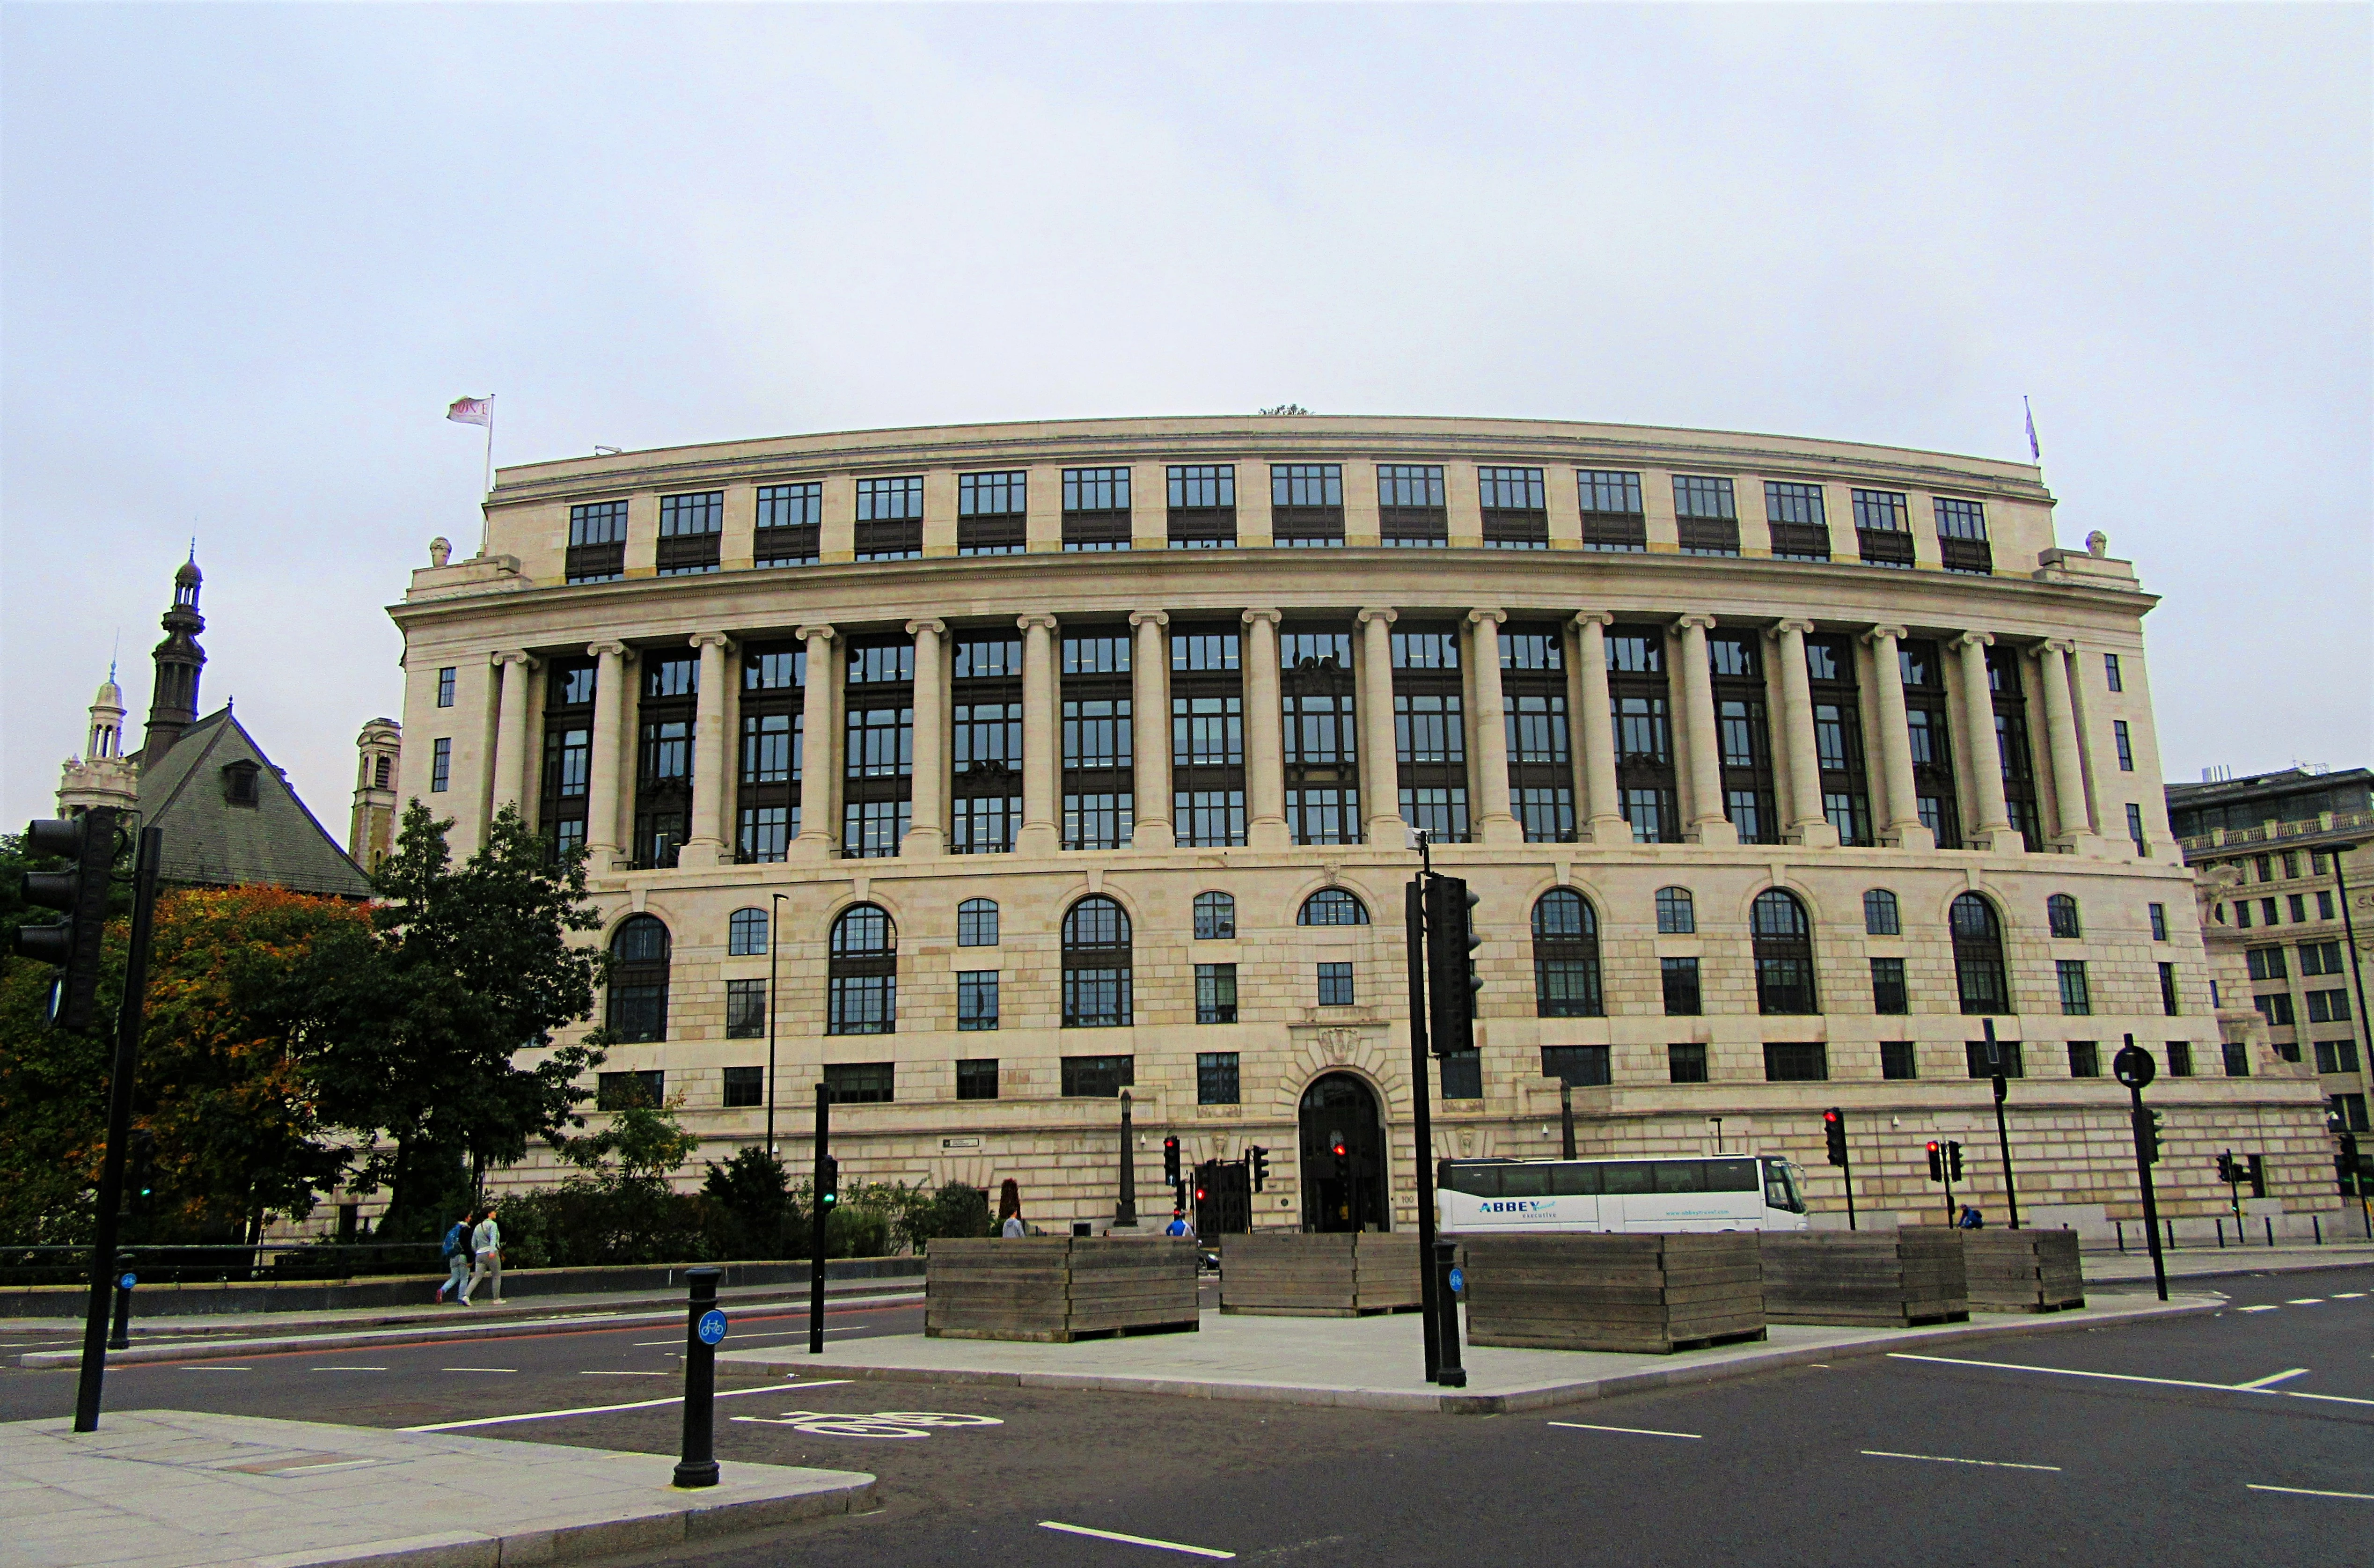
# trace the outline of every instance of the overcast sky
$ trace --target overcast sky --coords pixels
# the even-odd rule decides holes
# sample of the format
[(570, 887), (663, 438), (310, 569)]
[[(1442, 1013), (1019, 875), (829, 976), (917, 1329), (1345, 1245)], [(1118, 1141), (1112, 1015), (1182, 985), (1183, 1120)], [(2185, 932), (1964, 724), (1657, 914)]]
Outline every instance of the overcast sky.
[(692, 442), (967, 419), (1243, 411), (1288, 399), (1324, 412), (1498, 415), (1753, 430), (2022, 458), (2021, 395), (2032, 395), (2064, 545), (2098, 526), (2166, 602), (2146, 622), (2167, 776), (2368, 760), (2374, 670), (2374, 419), (2369, 419), (2369, 11), (2366, 6), (1255, 8), (142, 7), (13, 5), (0, 12), (0, 821), (44, 814), (118, 634), (136, 725), (170, 575), (194, 533), (206, 574), (205, 708), (228, 699), (342, 842), (359, 725), (400, 707), (399, 640), (384, 614), (436, 533), (476, 548), (480, 432), (441, 419), (455, 395), (498, 393), (497, 463)]

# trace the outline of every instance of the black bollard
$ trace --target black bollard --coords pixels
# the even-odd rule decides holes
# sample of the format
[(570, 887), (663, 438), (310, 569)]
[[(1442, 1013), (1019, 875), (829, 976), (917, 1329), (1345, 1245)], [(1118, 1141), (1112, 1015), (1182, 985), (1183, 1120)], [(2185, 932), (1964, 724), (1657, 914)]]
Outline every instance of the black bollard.
[[(112, 1330), (108, 1342), (109, 1350), (129, 1349), (128, 1327), (133, 1287), (136, 1277), (127, 1270), (119, 1273), (116, 1279)], [(121, 1268), (124, 1258), (118, 1254), (118, 1265)]]
[(1464, 1387), (1468, 1380), (1461, 1362), (1461, 1331), (1459, 1313), (1459, 1294), (1452, 1286), (1457, 1244), (1449, 1240), (1437, 1240), (1435, 1251), (1439, 1311), (1438, 1338), (1440, 1363), (1435, 1381), (1442, 1387)]
[[(720, 1468), (713, 1456), (714, 1344), (723, 1337), (724, 1317), (716, 1308), (717, 1290), (723, 1270), (709, 1265), (688, 1269), (689, 1293), (683, 1406), (681, 1456), (674, 1470), (672, 1484), (679, 1488), (711, 1487), (719, 1483)], [(711, 1319), (712, 1335), (703, 1334), (704, 1319)]]

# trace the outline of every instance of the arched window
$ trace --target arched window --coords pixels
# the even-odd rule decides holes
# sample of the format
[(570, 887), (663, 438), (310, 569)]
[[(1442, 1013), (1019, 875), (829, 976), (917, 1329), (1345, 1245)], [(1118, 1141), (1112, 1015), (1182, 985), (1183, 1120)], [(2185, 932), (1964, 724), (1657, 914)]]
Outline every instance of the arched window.
[(1691, 934), (1695, 932), (1694, 900), (1689, 890), (1677, 887), (1667, 887), (1658, 890), (1655, 896), (1657, 928), (1660, 934)]
[(768, 950), (768, 912), (758, 908), (745, 908), (734, 912), (729, 918), (728, 956), (764, 955)]
[(1751, 910), (1752, 944), (1757, 971), (1759, 1012), (1766, 1014), (1811, 1014), (1817, 1011), (1810, 925), (1803, 905), (1794, 893), (1774, 887), (1758, 895)]
[(2054, 894), (2048, 899), (2047, 909), (2050, 935), (2056, 938), (2079, 938), (2082, 935), (2078, 906), (2074, 897), (2064, 894)]
[(1234, 939), (1236, 934), (1234, 900), (1231, 894), (1219, 891), (1207, 891), (1195, 896), (1193, 902), (1193, 935), (1195, 939)]
[(828, 1034), (881, 1034), (896, 1030), (897, 940), (895, 924), (882, 908), (865, 902), (850, 907), (837, 918), (831, 929), (829, 962), (829, 984)]
[(612, 965), (607, 992), (607, 1028), (619, 1041), (632, 1043), (660, 1042), (665, 1040), (671, 942), (665, 925), (650, 914), (636, 914), (624, 921), (614, 935), (611, 946)]
[(1898, 936), (1901, 930), (1898, 902), (1892, 891), (1882, 890), (1870, 890), (1863, 896), (1863, 910), (1867, 935), (1881, 936)]
[(385, 789), (391, 787), (393, 759), (382, 755), (374, 760), (374, 788)]
[(2007, 1014), (2011, 1011), (1999, 918), (1991, 902), (1976, 893), (1967, 892), (1955, 898), (1948, 914), (1954, 950), (1961, 1012), (1967, 1015)]
[(1304, 901), (1298, 916), (1298, 925), (1364, 925), (1369, 924), (1369, 913), (1357, 896), (1344, 890), (1329, 887), (1315, 892)]
[(1063, 998), (1063, 1027), (1089, 1028), (1126, 1026), (1133, 1021), (1132, 931), (1128, 914), (1116, 901), (1097, 894), (1081, 900), (1066, 914), (1062, 926)]
[(1000, 944), (999, 907), (995, 902), (985, 898), (964, 900), (958, 908), (958, 946), (962, 947), (995, 946)]
[(1534, 906), (1532, 924), (1538, 1017), (1601, 1017), (1604, 1008), (1595, 914), (1589, 902), (1572, 889), (1557, 888), (1545, 892)]

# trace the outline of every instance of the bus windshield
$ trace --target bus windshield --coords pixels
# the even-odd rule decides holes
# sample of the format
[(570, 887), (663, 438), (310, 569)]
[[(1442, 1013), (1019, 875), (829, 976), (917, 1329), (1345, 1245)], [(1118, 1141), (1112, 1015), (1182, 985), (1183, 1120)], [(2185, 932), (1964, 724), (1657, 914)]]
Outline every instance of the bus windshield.
[(1792, 1170), (1785, 1161), (1768, 1158), (1765, 1161), (1766, 1187), (1766, 1202), (1769, 1207), (1797, 1213), (1806, 1213), (1806, 1208)]

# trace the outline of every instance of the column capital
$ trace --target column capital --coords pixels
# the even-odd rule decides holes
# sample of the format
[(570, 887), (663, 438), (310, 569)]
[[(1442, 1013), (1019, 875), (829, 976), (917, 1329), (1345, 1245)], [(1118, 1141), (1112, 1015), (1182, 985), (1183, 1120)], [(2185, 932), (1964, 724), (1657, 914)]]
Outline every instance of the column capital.
[(1031, 612), (1017, 617), (1017, 629), (1027, 632), (1033, 630), (1043, 630), (1052, 633), (1058, 629), (1059, 621), (1053, 614), (1046, 612)]
[(688, 641), (691, 647), (700, 649), (714, 645), (723, 651), (730, 651), (735, 644), (728, 634), (721, 631), (703, 631), (692, 634)]
[(1909, 637), (1908, 628), (1897, 625), (1880, 624), (1872, 627), (1863, 634), (1863, 641), (1875, 645), (1883, 641), (1901, 643)]
[(1240, 617), (1243, 624), (1252, 625), (1264, 622), (1275, 627), (1282, 620), (1282, 612), (1273, 607), (1246, 608)]
[(2034, 651), (2039, 655), (2049, 653), (2063, 655), (2074, 655), (2077, 650), (2074, 639), (2046, 639), (2037, 644)]
[(831, 624), (808, 624), (798, 626), (795, 636), (804, 642), (830, 642), (836, 635), (836, 630)]
[(1671, 623), (1674, 630), (1677, 631), (1710, 631), (1717, 626), (1716, 618), (1710, 614), (1693, 612), (1679, 617)]
[(1589, 610), (1577, 613), (1571, 619), (1572, 624), (1579, 629), (1594, 624), (1604, 628), (1612, 625), (1616, 618), (1612, 612), (1604, 610)]
[(1397, 611), (1389, 607), (1381, 608), (1369, 607), (1359, 610), (1356, 618), (1357, 622), (1364, 625), (1372, 621), (1390, 626), (1397, 619)]
[(1149, 610), (1143, 609), (1131, 612), (1128, 622), (1133, 628), (1148, 625), (1158, 628), (1167, 627), (1169, 619), (1167, 611), (1157, 609)]
[(935, 636), (945, 636), (946, 630), (946, 622), (937, 619), (918, 619), (907, 620), (904, 629), (911, 637), (928, 632)]
[(1506, 612), (1498, 608), (1473, 608), (1463, 618), (1469, 624), (1480, 626), (1488, 622), (1496, 627), (1506, 622)]
[(1784, 617), (1775, 621), (1769, 630), (1770, 633), (1776, 636), (1783, 636), (1793, 631), (1800, 636), (1811, 634), (1816, 631), (1815, 623), (1806, 619)]
[(516, 664), (531, 670), (537, 666), (538, 661), (528, 652), (518, 650), (498, 650), (489, 655), (489, 665), (499, 668), (504, 666)]
[(1957, 648), (1978, 647), (1982, 648), (1992, 646), (1994, 641), (1992, 632), (1971, 631), (1963, 632), (1953, 639), (1953, 645)]
[(620, 642), (612, 641), (590, 643), (585, 650), (587, 656), (600, 657), (605, 655), (615, 656), (624, 661), (631, 661), (636, 654), (633, 648)]

